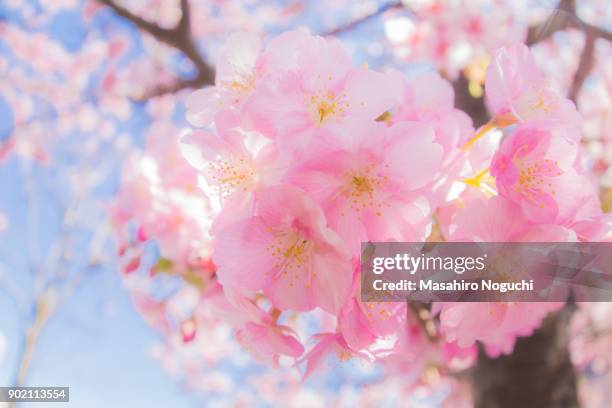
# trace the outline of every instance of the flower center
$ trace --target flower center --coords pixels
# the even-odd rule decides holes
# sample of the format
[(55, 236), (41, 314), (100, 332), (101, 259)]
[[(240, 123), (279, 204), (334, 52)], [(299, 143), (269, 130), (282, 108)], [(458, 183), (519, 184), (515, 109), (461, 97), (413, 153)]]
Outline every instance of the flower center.
[(535, 101), (532, 102), (531, 107), (533, 109), (542, 111), (546, 113), (550, 113), (551, 109), (548, 102), (545, 97), (542, 93), (538, 93), (537, 98), (536, 96)]
[(523, 110), (522, 108), (520, 114), (525, 120), (539, 113), (549, 114), (559, 108), (558, 101), (558, 96), (553, 92), (545, 88), (540, 88), (526, 93), (522, 100)]
[[(518, 180), (514, 187), (515, 191), (530, 200), (537, 201), (536, 195), (543, 193), (547, 193), (555, 196), (555, 193), (552, 184), (548, 179), (550, 177), (560, 176), (562, 173), (558, 166), (558, 162), (547, 159), (541, 159), (533, 161), (521, 163), (519, 160), (518, 164), (519, 174)], [(540, 207), (544, 208), (545, 204), (540, 202)]]
[(389, 318), (391, 318), (393, 314), (390, 308), (385, 303), (381, 302), (371, 302), (367, 304), (367, 309), (364, 311), (369, 321), (375, 321), (378, 319), (384, 321)]
[(384, 204), (377, 198), (377, 193), (381, 188), (388, 177), (377, 174), (374, 167), (370, 165), (356, 171), (350, 171), (345, 174), (345, 182), (339, 193), (348, 200), (350, 208), (357, 212), (368, 209), (375, 209), (377, 215), (381, 216), (381, 210)]
[(256, 175), (254, 170), (246, 159), (241, 158), (236, 161), (232, 162), (222, 159), (209, 162), (209, 177), (214, 183), (218, 185), (220, 195), (226, 196), (237, 190), (241, 189), (246, 192), (249, 186), (255, 181)]
[(337, 94), (331, 91), (327, 91), (311, 95), (308, 100), (310, 107), (312, 117), (317, 125), (323, 125), (331, 120), (340, 116), (345, 112), (349, 105), (344, 100), (344, 94), (337, 95)]
[(255, 79), (254, 75), (250, 74), (241, 74), (238, 78), (234, 79), (230, 82), (229, 81), (228, 87), (233, 91), (240, 95), (249, 94), (255, 87)]
[(304, 232), (298, 229), (292, 227), (288, 229), (275, 232), (271, 229), (270, 230), (275, 236), (275, 241), (266, 248), (274, 260), (274, 280), (285, 279), (289, 287), (293, 287), (300, 279), (305, 267), (309, 273), (309, 278), (306, 287), (310, 287), (310, 278), (317, 273), (311, 272), (308, 264), (314, 245), (313, 241), (308, 239)]

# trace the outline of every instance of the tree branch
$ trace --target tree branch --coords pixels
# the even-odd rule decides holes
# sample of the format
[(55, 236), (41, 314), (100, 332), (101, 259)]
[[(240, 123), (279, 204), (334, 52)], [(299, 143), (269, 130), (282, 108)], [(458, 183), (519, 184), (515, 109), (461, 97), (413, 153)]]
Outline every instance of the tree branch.
[(349, 31), (364, 23), (377, 17), (392, 9), (398, 9), (403, 7), (402, 1), (393, 1), (379, 7), (376, 11), (351, 21), (347, 23), (329, 31), (322, 34), (324, 36), (339, 35), (347, 31)]
[(595, 38), (598, 38), (612, 42), (612, 32), (609, 31), (599, 27), (588, 24), (583, 22), (583, 23), (586, 27), (587, 28), (592, 31)]
[(526, 43), (530, 46), (549, 38), (556, 32), (572, 28), (583, 32), (585, 36), (585, 44), (580, 56), (579, 64), (574, 76), (568, 95), (571, 100), (575, 102), (584, 82), (588, 76), (593, 67), (595, 58), (595, 41), (599, 38), (612, 42), (612, 33), (602, 28), (590, 24), (584, 21), (577, 15), (575, 0), (560, 0), (559, 5), (544, 22), (529, 28)]
[(579, 64), (574, 76), (568, 95), (569, 99), (575, 102), (585, 80), (589, 74), (594, 64), (595, 40), (595, 36), (591, 30), (587, 30), (585, 33), (585, 44), (580, 56)]
[(600, 38), (608, 41), (612, 41), (612, 32), (608, 31), (604, 29), (590, 24), (581, 19), (577, 14), (575, 4), (575, 0), (561, 0), (558, 6), (545, 21), (535, 26), (529, 27), (526, 43), (530, 46), (547, 39), (555, 33), (569, 28), (573, 28), (582, 31), (586, 34), (590, 33), (594, 39)]
[(110, 8), (119, 16), (130, 21), (141, 30), (147, 32), (161, 41), (170, 35), (170, 30), (162, 28), (156, 24), (152, 23), (133, 13), (131, 11), (124, 7), (115, 3), (114, 0), (99, 0), (100, 3)]
[(181, 0), (180, 7), (181, 5), (181, 17), (176, 27), (176, 30), (181, 32), (188, 36), (190, 35), (191, 31), (190, 23), (191, 13), (190, 7), (189, 0)]
[(202, 79), (197, 76), (195, 78), (189, 79), (177, 78), (173, 83), (160, 85), (151, 90), (143, 95), (140, 99), (142, 100), (146, 100), (164, 95), (173, 94), (185, 89), (191, 89), (214, 84), (202, 80)]
[(526, 44), (530, 46), (543, 41), (551, 37), (555, 33), (567, 29), (571, 25), (573, 20), (577, 19), (575, 4), (575, 0), (560, 0), (558, 5), (546, 20), (534, 26), (529, 27), (527, 35)]
[(147, 99), (153, 97), (176, 92), (183, 89), (190, 88), (196, 88), (214, 84), (214, 79), (215, 75), (214, 70), (205, 60), (198, 49), (196, 42), (192, 35), (190, 27), (190, 19), (191, 13), (189, 0), (180, 0), (181, 12), (181, 18), (175, 27), (171, 29), (164, 28), (155, 23), (148, 21), (115, 2), (115, 0), (97, 0), (102, 4), (110, 8), (119, 16), (131, 22), (142, 31), (148, 33), (158, 41), (166, 44), (180, 52), (193, 64), (196, 70), (196, 75), (192, 78), (177, 78), (174, 84), (161, 86), (144, 95), (141, 99)]

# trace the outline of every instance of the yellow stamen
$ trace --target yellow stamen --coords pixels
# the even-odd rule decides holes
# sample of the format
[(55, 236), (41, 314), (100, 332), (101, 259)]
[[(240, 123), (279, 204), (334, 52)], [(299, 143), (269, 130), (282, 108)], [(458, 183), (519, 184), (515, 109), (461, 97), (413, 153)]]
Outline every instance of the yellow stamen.
[(384, 204), (377, 198), (377, 193), (387, 180), (387, 176), (379, 174), (373, 166), (367, 166), (363, 168), (355, 171), (350, 171), (345, 174), (346, 182), (339, 192), (344, 198), (348, 200), (349, 207), (357, 213), (358, 218), (360, 217), (359, 213), (363, 210), (370, 209), (374, 210), (379, 217), (382, 213)]
[(536, 99), (531, 106), (534, 110), (540, 110), (546, 112), (544, 113), (548, 113), (552, 110), (551, 109), (548, 105), (544, 97), (540, 94)]
[(252, 75), (242, 75), (240, 78), (234, 79), (228, 84), (229, 88), (238, 94), (242, 95), (247, 94), (254, 90), (255, 86), (255, 77)]
[[(519, 168), (519, 177), (518, 182), (513, 187), (515, 191), (534, 203), (539, 204), (541, 208), (545, 208), (545, 204), (537, 201), (538, 193), (547, 192), (553, 196), (557, 193), (554, 190), (552, 182), (548, 181), (548, 177), (560, 176), (562, 173), (558, 168), (558, 162), (547, 159), (543, 159), (525, 163), (518, 161), (516, 163)], [(554, 167), (554, 171), (550, 170)]]
[(345, 94), (343, 93), (337, 94), (331, 91), (327, 91), (311, 95), (308, 100), (310, 105), (313, 118), (318, 125), (322, 125), (331, 119), (341, 116), (345, 112), (349, 105), (344, 100)]
[(292, 229), (277, 231), (271, 231), (275, 236), (275, 241), (267, 247), (267, 251), (274, 260), (273, 279), (276, 280), (283, 279), (286, 283), (288, 287), (293, 287), (301, 282), (303, 278), (302, 273), (308, 274), (305, 286), (309, 289), (313, 276), (316, 274), (310, 269), (309, 264), (310, 256), (314, 243), (305, 238), (299, 231)]
[(391, 125), (392, 123), (392, 116), (391, 112), (387, 111), (386, 111), (383, 113), (378, 117), (375, 120), (379, 122), (383, 122), (387, 124), (387, 125)]
[(245, 158), (240, 158), (233, 161), (229, 161), (224, 159), (209, 162), (208, 174), (211, 180), (218, 185), (220, 196), (226, 196), (239, 189), (246, 190), (251, 183), (255, 180), (256, 176), (255, 171), (249, 162)]

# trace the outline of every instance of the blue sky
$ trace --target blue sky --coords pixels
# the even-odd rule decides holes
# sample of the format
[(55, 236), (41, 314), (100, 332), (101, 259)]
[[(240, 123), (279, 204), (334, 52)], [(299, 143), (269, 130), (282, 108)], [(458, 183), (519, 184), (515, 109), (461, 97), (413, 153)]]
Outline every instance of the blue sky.
[[(132, 407), (145, 405), (152, 407), (193, 407), (192, 399), (164, 371), (159, 363), (150, 356), (149, 349), (160, 339), (135, 311), (125, 289), (121, 284), (115, 265), (111, 264), (102, 269), (92, 271), (50, 320), (42, 332), (26, 384), (40, 386), (71, 386), (71, 406), (85, 407)], [(6, 278), (28, 304), (32, 286), (26, 255), (24, 188), (16, 160), (12, 159), (0, 166), (0, 208), (10, 220), (9, 229), (0, 236), (0, 257)], [(0, 330), (7, 340), (5, 358), (0, 365), (0, 385), (9, 385), (15, 373), (16, 359), (23, 321), (19, 317), (12, 296), (0, 290)], [(56, 229), (48, 208), (39, 208), (39, 216), (44, 224), (40, 231)], [(34, 407), (38, 404), (27, 404)]]

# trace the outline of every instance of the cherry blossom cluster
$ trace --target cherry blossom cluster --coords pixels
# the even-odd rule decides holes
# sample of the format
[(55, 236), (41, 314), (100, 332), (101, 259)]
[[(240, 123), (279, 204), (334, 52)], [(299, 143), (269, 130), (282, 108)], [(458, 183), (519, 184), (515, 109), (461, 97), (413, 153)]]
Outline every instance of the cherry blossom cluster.
[[(528, 41), (535, 43), (532, 49), (541, 70), (560, 91), (565, 92), (571, 90), (586, 42), (585, 32), (581, 28), (587, 23), (606, 28), (610, 20), (610, 10), (597, 1), (566, 2), (575, 6), (574, 12), (557, 8), (563, 3), (495, 1), (456, 1), (418, 0), (404, 3), (409, 13), (390, 13), (385, 20), (385, 34), (392, 46), (393, 55), (401, 60), (419, 61), (431, 64), (446, 77), (455, 80), (461, 75), (469, 81), (469, 92), (476, 97), (482, 96), (486, 68), (495, 50), (513, 43)], [(582, 130), (584, 136), (583, 143), (588, 146), (587, 154), (588, 166), (598, 174), (604, 174), (601, 183), (608, 189), (612, 182), (609, 121), (611, 79), (607, 56), (611, 53), (609, 41), (602, 38), (595, 40), (594, 60), (587, 70), (588, 75), (578, 94), (573, 96), (584, 119)], [(576, 24), (553, 28), (565, 19)], [(550, 29), (559, 31), (548, 33)]]
[[(275, 362), (281, 355), (307, 360), (307, 376), (327, 352), (334, 350), (341, 356), (375, 359), (379, 339), (396, 336), (393, 347), (408, 348), (415, 338), (408, 335), (406, 304), (361, 304), (356, 270), (360, 241), (424, 240), (431, 230), (433, 205), (438, 198), (436, 184), (445, 185), (441, 170), (445, 153), (471, 134), (470, 119), (453, 108), (450, 86), (434, 74), (408, 82), (399, 72), (377, 73), (365, 67), (354, 67), (349, 56), (337, 40), (317, 37), (299, 31), (282, 34), (262, 48), (252, 39), (234, 36), (217, 66), (217, 86), (196, 92), (188, 101), (188, 119), (199, 127), (214, 124), (214, 131), (196, 131), (182, 137), (184, 156), (203, 174), (204, 190), (219, 209), (212, 224), (213, 254), (217, 281), (236, 303), (266, 314), (237, 328), (257, 356)], [(293, 330), (281, 323), (284, 311), (305, 312), (318, 308), (337, 318), (336, 329), (314, 335), (315, 345), (305, 356), (302, 342)], [(420, 86), (439, 89), (439, 94), (417, 92)]]
[[(493, 118), (478, 131), (462, 149), (487, 149), (488, 140), (482, 140), (480, 136), (491, 134), (491, 129), (506, 128), (504, 136), (492, 156), (481, 162), (472, 161), (474, 176), (465, 180), (470, 187), (474, 187), (492, 197), (484, 199), (468, 189), (461, 194), (459, 200), (440, 211), (449, 222), (447, 233), (452, 240), (478, 240), (498, 242), (521, 241), (563, 242), (570, 241), (601, 241), (610, 239), (610, 217), (602, 213), (595, 182), (583, 167), (580, 126), (581, 118), (574, 105), (546, 82), (527, 47), (519, 44), (497, 50), (487, 72), (486, 87), (487, 99)], [(479, 305), (461, 304), (441, 306), (441, 325), (449, 335), (461, 344), (470, 344), (475, 340), (482, 341), (491, 355), (512, 352), (515, 336), (529, 334), (540, 322), (544, 314), (561, 306), (559, 303), (536, 304), (499, 304)]]
[[(516, 337), (531, 334), (548, 312), (558, 309), (563, 304), (438, 304), (431, 310), (414, 310), (410, 304), (360, 302), (357, 263), (360, 241), (418, 241), (428, 239), (506, 241), (565, 241), (606, 239), (611, 226), (601, 211), (595, 185), (582, 168), (580, 117), (572, 103), (547, 84), (527, 47), (519, 44), (497, 50), (487, 72), (486, 93), (493, 119), (474, 133), (468, 116), (454, 108), (451, 86), (436, 74), (429, 73), (408, 77), (394, 70), (381, 73), (355, 66), (339, 42), (298, 31), (284, 33), (262, 46), (256, 39), (242, 35), (233, 36), (218, 61), (216, 86), (197, 91), (187, 100), (187, 119), (198, 128), (182, 137), (182, 150), (187, 160), (200, 172), (202, 193), (212, 201), (211, 244), (215, 291), (222, 291), (231, 309), (237, 308), (245, 319), (232, 323), (239, 341), (260, 360), (275, 364), (282, 358), (307, 363), (304, 374), (308, 376), (332, 350), (341, 359), (355, 357), (415, 367), (435, 361), (443, 367), (473, 361), (475, 341), (481, 341), (491, 355), (511, 352)], [(301, 315), (316, 309), (332, 317), (332, 325), (310, 337), (311, 348), (306, 352), (301, 334), (290, 324)]]

